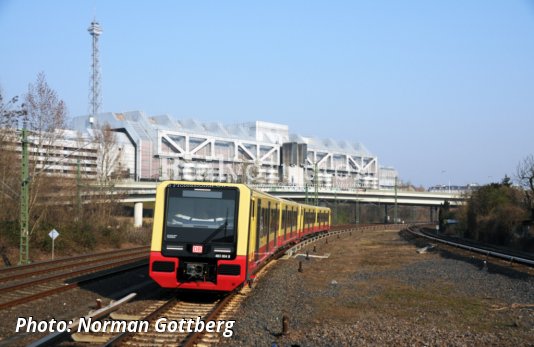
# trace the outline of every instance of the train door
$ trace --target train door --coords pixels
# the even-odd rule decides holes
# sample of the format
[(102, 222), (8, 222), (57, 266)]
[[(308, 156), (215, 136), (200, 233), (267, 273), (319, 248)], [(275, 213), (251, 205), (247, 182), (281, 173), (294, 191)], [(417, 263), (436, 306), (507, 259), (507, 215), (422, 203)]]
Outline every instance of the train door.
[(304, 209), (302, 209), (302, 225), (301, 229), (303, 234), (305, 233), (306, 227), (306, 210)]
[(291, 208), (288, 214), (289, 220), (289, 235), (290, 239), (292, 238), (293, 234), (294, 219), (294, 215), (293, 208)]
[(300, 233), (299, 237), (302, 237), (302, 234), (304, 234), (304, 225), (305, 227), (304, 220), (304, 213), (307, 211), (303, 208), (300, 212)]
[[(250, 279), (250, 264), (253, 258), (255, 260), (255, 252), (251, 248), (252, 242), (257, 240), (253, 233), (257, 232), (257, 228), (255, 224), (256, 220), (255, 201), (251, 194), (250, 204), (249, 225), (247, 238), (246, 255), (246, 280), (249, 281)], [(254, 257), (251, 257), (251, 252), (254, 253)], [(252, 239), (254, 236), (254, 240)]]
[(266, 241), (265, 252), (268, 253), (269, 251), (270, 234), (271, 226), (270, 221), (271, 223), (271, 203), (269, 200), (268, 204), (265, 224), (267, 233), (266, 237)]
[(273, 227), (273, 232), (274, 234), (273, 239), (273, 244), (275, 249), (278, 245), (278, 236), (280, 224), (279, 215), (279, 204), (275, 203), (273, 207), (273, 221), (272, 219)]
[(285, 242), (287, 239), (287, 233), (288, 215), (288, 207), (286, 204), (285, 209), (283, 212), (282, 219), (282, 226), (284, 234), (283, 238)]
[(309, 233), (311, 229), (311, 210), (308, 210), (306, 215), (307, 223), (307, 232)]
[(258, 199), (257, 204), (257, 215), (258, 217), (256, 221), (256, 225), (255, 246), (255, 258), (256, 262), (259, 258), (259, 254), (260, 240), (261, 227), (263, 223), (263, 215), (261, 205), (261, 201), (262, 200)]
[(291, 230), (289, 234), (293, 237), (293, 233), (294, 233), (297, 226), (297, 211), (296, 209), (292, 209), (291, 212)]
[(303, 229), (305, 233), (307, 233), (309, 225), (309, 218), (308, 211), (309, 210), (305, 209), (303, 214), (304, 222), (304, 227)]

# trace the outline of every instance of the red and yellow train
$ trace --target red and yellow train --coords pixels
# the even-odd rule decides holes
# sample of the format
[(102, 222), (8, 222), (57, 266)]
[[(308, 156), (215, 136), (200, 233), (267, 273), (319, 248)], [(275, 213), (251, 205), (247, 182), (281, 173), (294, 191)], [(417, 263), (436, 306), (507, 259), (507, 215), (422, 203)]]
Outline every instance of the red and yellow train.
[(210, 183), (177, 181), (167, 181), (159, 185), (157, 189), (150, 257), (150, 275), (161, 287), (197, 290), (230, 291), (252, 279), (259, 268), (275, 251), (297, 241), (310, 234), (330, 230), (331, 212), (329, 208), (307, 205), (281, 199), (253, 189), (243, 184)]

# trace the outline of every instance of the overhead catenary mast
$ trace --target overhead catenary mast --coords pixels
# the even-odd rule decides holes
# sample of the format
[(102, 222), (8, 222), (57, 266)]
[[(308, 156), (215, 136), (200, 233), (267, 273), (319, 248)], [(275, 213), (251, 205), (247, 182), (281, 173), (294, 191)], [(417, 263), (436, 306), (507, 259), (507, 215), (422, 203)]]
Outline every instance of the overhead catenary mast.
[(103, 31), (98, 22), (94, 19), (88, 29), (89, 32), (92, 37), (92, 67), (90, 97), (90, 117), (89, 122), (92, 123), (94, 122), (94, 118), (99, 112), (101, 104), (101, 89), (100, 72), (99, 55), (98, 40)]

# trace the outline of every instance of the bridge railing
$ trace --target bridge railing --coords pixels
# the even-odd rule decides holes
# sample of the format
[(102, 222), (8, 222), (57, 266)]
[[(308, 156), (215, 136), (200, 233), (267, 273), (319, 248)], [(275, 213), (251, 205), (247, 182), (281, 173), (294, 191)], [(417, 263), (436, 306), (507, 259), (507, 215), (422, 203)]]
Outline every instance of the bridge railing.
[[(320, 186), (318, 188), (318, 192), (323, 193), (342, 193), (353, 194), (374, 193), (372, 192), (381, 193), (387, 192), (390, 193), (394, 193), (394, 189), (381, 189), (346, 187)], [(294, 185), (261, 184), (250, 184), (251, 187), (259, 190), (271, 192), (306, 192), (306, 186)], [(459, 195), (455, 192), (437, 192), (417, 191), (406, 189), (398, 188), (397, 193), (408, 193), (434, 195), (440, 194), (441, 195)], [(308, 186), (308, 193), (312, 195), (315, 190), (314, 186)]]

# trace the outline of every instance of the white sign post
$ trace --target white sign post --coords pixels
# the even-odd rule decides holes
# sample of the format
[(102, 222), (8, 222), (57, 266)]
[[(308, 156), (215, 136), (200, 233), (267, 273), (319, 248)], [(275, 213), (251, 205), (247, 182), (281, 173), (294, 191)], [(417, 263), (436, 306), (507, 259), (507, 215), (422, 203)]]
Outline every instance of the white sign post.
[(55, 239), (59, 236), (59, 232), (55, 229), (54, 229), (48, 234), (52, 241), (52, 261), (54, 258), (54, 245)]

